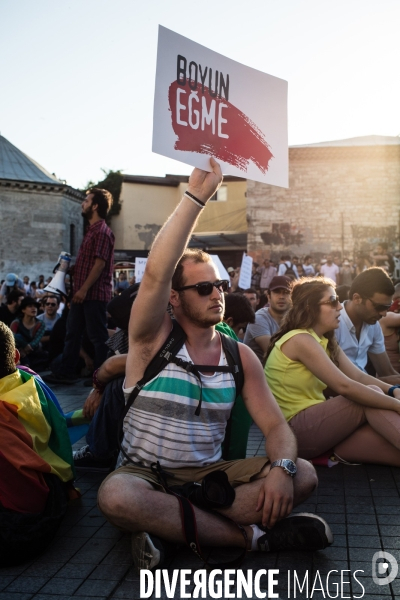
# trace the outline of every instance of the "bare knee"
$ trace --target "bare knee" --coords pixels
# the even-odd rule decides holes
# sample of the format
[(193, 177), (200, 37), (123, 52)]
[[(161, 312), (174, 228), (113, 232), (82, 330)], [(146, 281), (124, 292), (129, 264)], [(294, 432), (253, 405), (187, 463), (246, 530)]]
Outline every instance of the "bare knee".
[(107, 518), (112, 521), (125, 515), (128, 510), (132, 518), (135, 513), (135, 507), (139, 509), (140, 503), (140, 498), (148, 492), (148, 486), (151, 487), (147, 482), (139, 481), (137, 485), (132, 485), (133, 482), (127, 480), (124, 475), (115, 475), (104, 482), (100, 488), (98, 496), (98, 505), (100, 509)]
[(98, 497), (98, 506), (105, 516), (109, 517), (117, 513), (118, 515), (123, 508), (126, 500), (125, 498), (126, 492), (126, 483), (122, 478), (117, 475), (103, 482), (99, 490)]
[(313, 465), (308, 461), (299, 458), (296, 462), (297, 468), (297, 473), (295, 479), (295, 483), (296, 503), (301, 502), (311, 495), (318, 485), (318, 479), (316, 471)]

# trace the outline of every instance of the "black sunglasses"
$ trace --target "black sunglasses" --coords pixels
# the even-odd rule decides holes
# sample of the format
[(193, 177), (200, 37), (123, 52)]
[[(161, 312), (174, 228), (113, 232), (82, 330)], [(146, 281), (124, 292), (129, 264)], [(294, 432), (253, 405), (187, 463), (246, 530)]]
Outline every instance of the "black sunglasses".
[(51, 306), (54, 307), (58, 305), (55, 303), (48, 303), (48, 302), (44, 305), (49, 306)]
[(206, 296), (211, 294), (213, 290), (213, 287), (217, 288), (221, 292), (227, 292), (229, 288), (229, 281), (225, 280), (220, 280), (215, 282), (202, 282), (195, 284), (179, 288), (175, 288), (175, 291), (183, 291), (189, 289), (193, 289), (195, 288), (200, 296)]
[(376, 311), (379, 313), (383, 312), (387, 312), (391, 306), (391, 304), (379, 304), (373, 301), (372, 299), (368, 298), (367, 298), (371, 303)]
[(332, 308), (336, 308), (339, 303), (340, 305), (340, 301), (338, 296), (333, 296), (333, 295), (327, 300), (319, 303), (320, 305), (325, 304), (329, 304)]

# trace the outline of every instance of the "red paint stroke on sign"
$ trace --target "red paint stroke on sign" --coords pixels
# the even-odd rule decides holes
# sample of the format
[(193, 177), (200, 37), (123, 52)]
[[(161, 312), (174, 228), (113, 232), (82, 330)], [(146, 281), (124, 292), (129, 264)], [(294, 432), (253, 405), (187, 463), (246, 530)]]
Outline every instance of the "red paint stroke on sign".
[(273, 155), (263, 133), (251, 119), (227, 100), (218, 96), (213, 98), (210, 94), (208, 89), (205, 85), (203, 94), (200, 82), (194, 90), (186, 86), (182, 87), (175, 81), (169, 86), (169, 108), (171, 112), (173, 130), (177, 137), (174, 148), (178, 150), (211, 155), (246, 172), (249, 162), (253, 161), (264, 175), (268, 169), (269, 163)]

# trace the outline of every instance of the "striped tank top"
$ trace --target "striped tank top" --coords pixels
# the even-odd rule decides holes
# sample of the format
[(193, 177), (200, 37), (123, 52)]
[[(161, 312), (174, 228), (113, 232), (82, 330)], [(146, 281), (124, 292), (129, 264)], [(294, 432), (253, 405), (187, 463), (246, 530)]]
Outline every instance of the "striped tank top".
[[(200, 415), (196, 417), (195, 412), (200, 399), (200, 385), (198, 377), (171, 363), (142, 388), (124, 419), (124, 433), (122, 448), (133, 462), (149, 467), (153, 462), (159, 461), (163, 467), (176, 468), (209, 465), (221, 459), (221, 445), (224, 439), (226, 425), (235, 401), (236, 391), (233, 375), (229, 373), (200, 374), (202, 381), (202, 402)], [(177, 354), (180, 359), (192, 362), (185, 344)], [(221, 344), (220, 367), (228, 364)], [(119, 465), (128, 464), (127, 460), (120, 452)], [(124, 389), (125, 401), (127, 401), (133, 388)]]

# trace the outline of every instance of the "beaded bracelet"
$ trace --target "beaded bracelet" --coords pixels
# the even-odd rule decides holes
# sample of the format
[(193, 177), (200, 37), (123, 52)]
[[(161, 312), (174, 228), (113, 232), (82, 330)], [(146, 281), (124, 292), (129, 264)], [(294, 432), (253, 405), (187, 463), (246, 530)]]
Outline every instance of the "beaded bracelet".
[(99, 368), (93, 372), (93, 386), (97, 391), (101, 393), (104, 392), (105, 388), (107, 384), (105, 383), (100, 382), (98, 378), (98, 374)]

